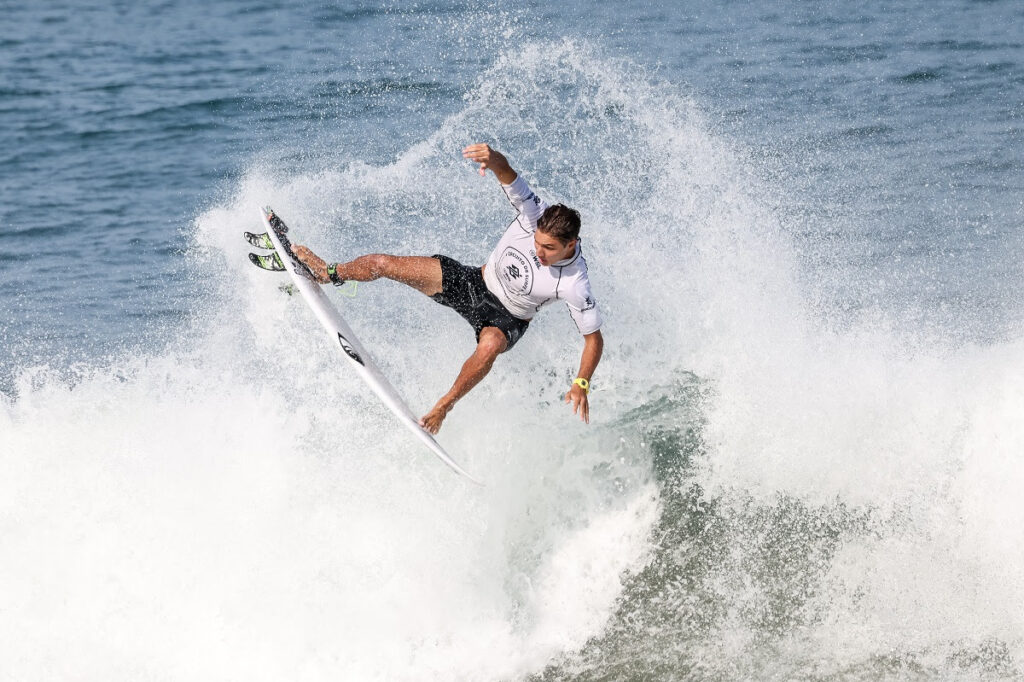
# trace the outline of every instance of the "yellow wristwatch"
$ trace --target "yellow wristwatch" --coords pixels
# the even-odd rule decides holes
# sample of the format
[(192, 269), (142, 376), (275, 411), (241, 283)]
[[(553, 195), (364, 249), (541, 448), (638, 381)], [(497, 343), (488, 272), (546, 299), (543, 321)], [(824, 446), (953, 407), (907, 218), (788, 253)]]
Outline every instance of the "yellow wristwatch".
[(587, 394), (589, 394), (590, 387), (590, 383), (586, 378), (578, 377), (573, 380), (573, 385), (578, 385)]

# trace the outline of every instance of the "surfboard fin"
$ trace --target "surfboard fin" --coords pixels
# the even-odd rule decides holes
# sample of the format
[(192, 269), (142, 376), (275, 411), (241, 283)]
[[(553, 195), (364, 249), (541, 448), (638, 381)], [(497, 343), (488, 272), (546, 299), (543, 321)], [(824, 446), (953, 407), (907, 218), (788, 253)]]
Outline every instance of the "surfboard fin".
[(246, 231), (244, 234), (245, 239), (252, 245), (256, 247), (270, 250), (274, 250), (275, 248), (268, 234), (266, 233), (256, 234)]
[(250, 261), (256, 266), (266, 270), (275, 271), (284, 271), (285, 269), (280, 257), (275, 251), (274, 253), (266, 255), (258, 255), (250, 252), (248, 256)]

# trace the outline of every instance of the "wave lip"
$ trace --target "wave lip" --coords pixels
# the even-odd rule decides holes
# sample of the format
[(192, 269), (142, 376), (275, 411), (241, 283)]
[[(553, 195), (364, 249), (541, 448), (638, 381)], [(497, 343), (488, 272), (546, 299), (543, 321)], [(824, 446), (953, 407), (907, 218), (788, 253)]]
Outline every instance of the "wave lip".
[[(116, 678), (139, 672), (191, 680), (242, 674), (255, 680), (347, 674), (357, 679), (470, 679), (540, 675), (553, 679), (615, 671), (731, 678), (765, 674), (897, 677), (918, 665), (929, 674), (1013, 670), (1021, 658), (1021, 542), (1005, 523), (1019, 529), (1020, 350), (1016, 341), (977, 348), (939, 348), (871, 308), (839, 323), (814, 304), (818, 283), (806, 275), (787, 215), (753, 167), (752, 152), (716, 133), (692, 93), (578, 40), (520, 42), (472, 85), (460, 109), (391, 162), (327, 159), (317, 171), (290, 168), (272, 149), (196, 221), (189, 257), (204, 285), (187, 329), (165, 346), (125, 354), (72, 380), (26, 371), (0, 409), (0, 508), (12, 539), (0, 554), (0, 618), (1, 652), (29, 677), (74, 663), (84, 675)], [(560, 394), (579, 356), (566, 321), (548, 312), (529, 332), (514, 363), (502, 364), (445, 425), (444, 437), (501, 484), (486, 498), (453, 487), (447, 473), (389, 428), (388, 415), (338, 370), (305, 312), (244, 260), (252, 203), (278, 205), (316, 248), (345, 255), (378, 250), (431, 254), (440, 235), (477, 261), (510, 218), (500, 196), (457, 157), (462, 144), (483, 137), (508, 151), (540, 192), (584, 209), (586, 250), (611, 333), (594, 403), (608, 427), (589, 430), (566, 420)], [(447, 386), (473, 341), (467, 331), (403, 289), (381, 283), (345, 306), (408, 394), (425, 401)], [(885, 47), (872, 43), (809, 56), (854, 63), (885, 59)], [(223, 114), (239, 102), (212, 98), (140, 115)], [(437, 94), (418, 79), (351, 81), (356, 89)], [(846, 127), (849, 139), (886, 138), (891, 127)], [(811, 238), (843, 238), (833, 225), (800, 224)], [(68, 656), (52, 662), (54, 640)]]

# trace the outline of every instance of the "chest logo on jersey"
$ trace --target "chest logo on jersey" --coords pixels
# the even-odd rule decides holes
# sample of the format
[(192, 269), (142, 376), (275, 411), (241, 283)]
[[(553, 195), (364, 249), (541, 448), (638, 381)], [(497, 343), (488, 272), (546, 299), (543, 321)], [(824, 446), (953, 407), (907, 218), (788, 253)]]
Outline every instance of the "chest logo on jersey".
[(498, 261), (497, 271), (500, 275), (499, 280), (508, 294), (527, 295), (531, 292), (533, 287), (534, 274), (527, 257), (514, 247), (508, 246), (502, 253)]

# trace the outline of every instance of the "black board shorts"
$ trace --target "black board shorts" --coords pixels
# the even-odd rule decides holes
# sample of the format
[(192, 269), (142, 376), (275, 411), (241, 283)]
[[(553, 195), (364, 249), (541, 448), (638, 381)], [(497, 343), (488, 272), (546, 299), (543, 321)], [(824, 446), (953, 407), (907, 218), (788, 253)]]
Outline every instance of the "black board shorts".
[(439, 260), (442, 271), (442, 292), (431, 297), (439, 303), (453, 309), (471, 324), (474, 330), (478, 342), (482, 329), (490, 326), (499, 328), (504, 334), (508, 342), (507, 350), (511, 349), (526, 331), (530, 321), (514, 317), (487, 288), (480, 267), (466, 266), (445, 255), (435, 254), (433, 257)]

